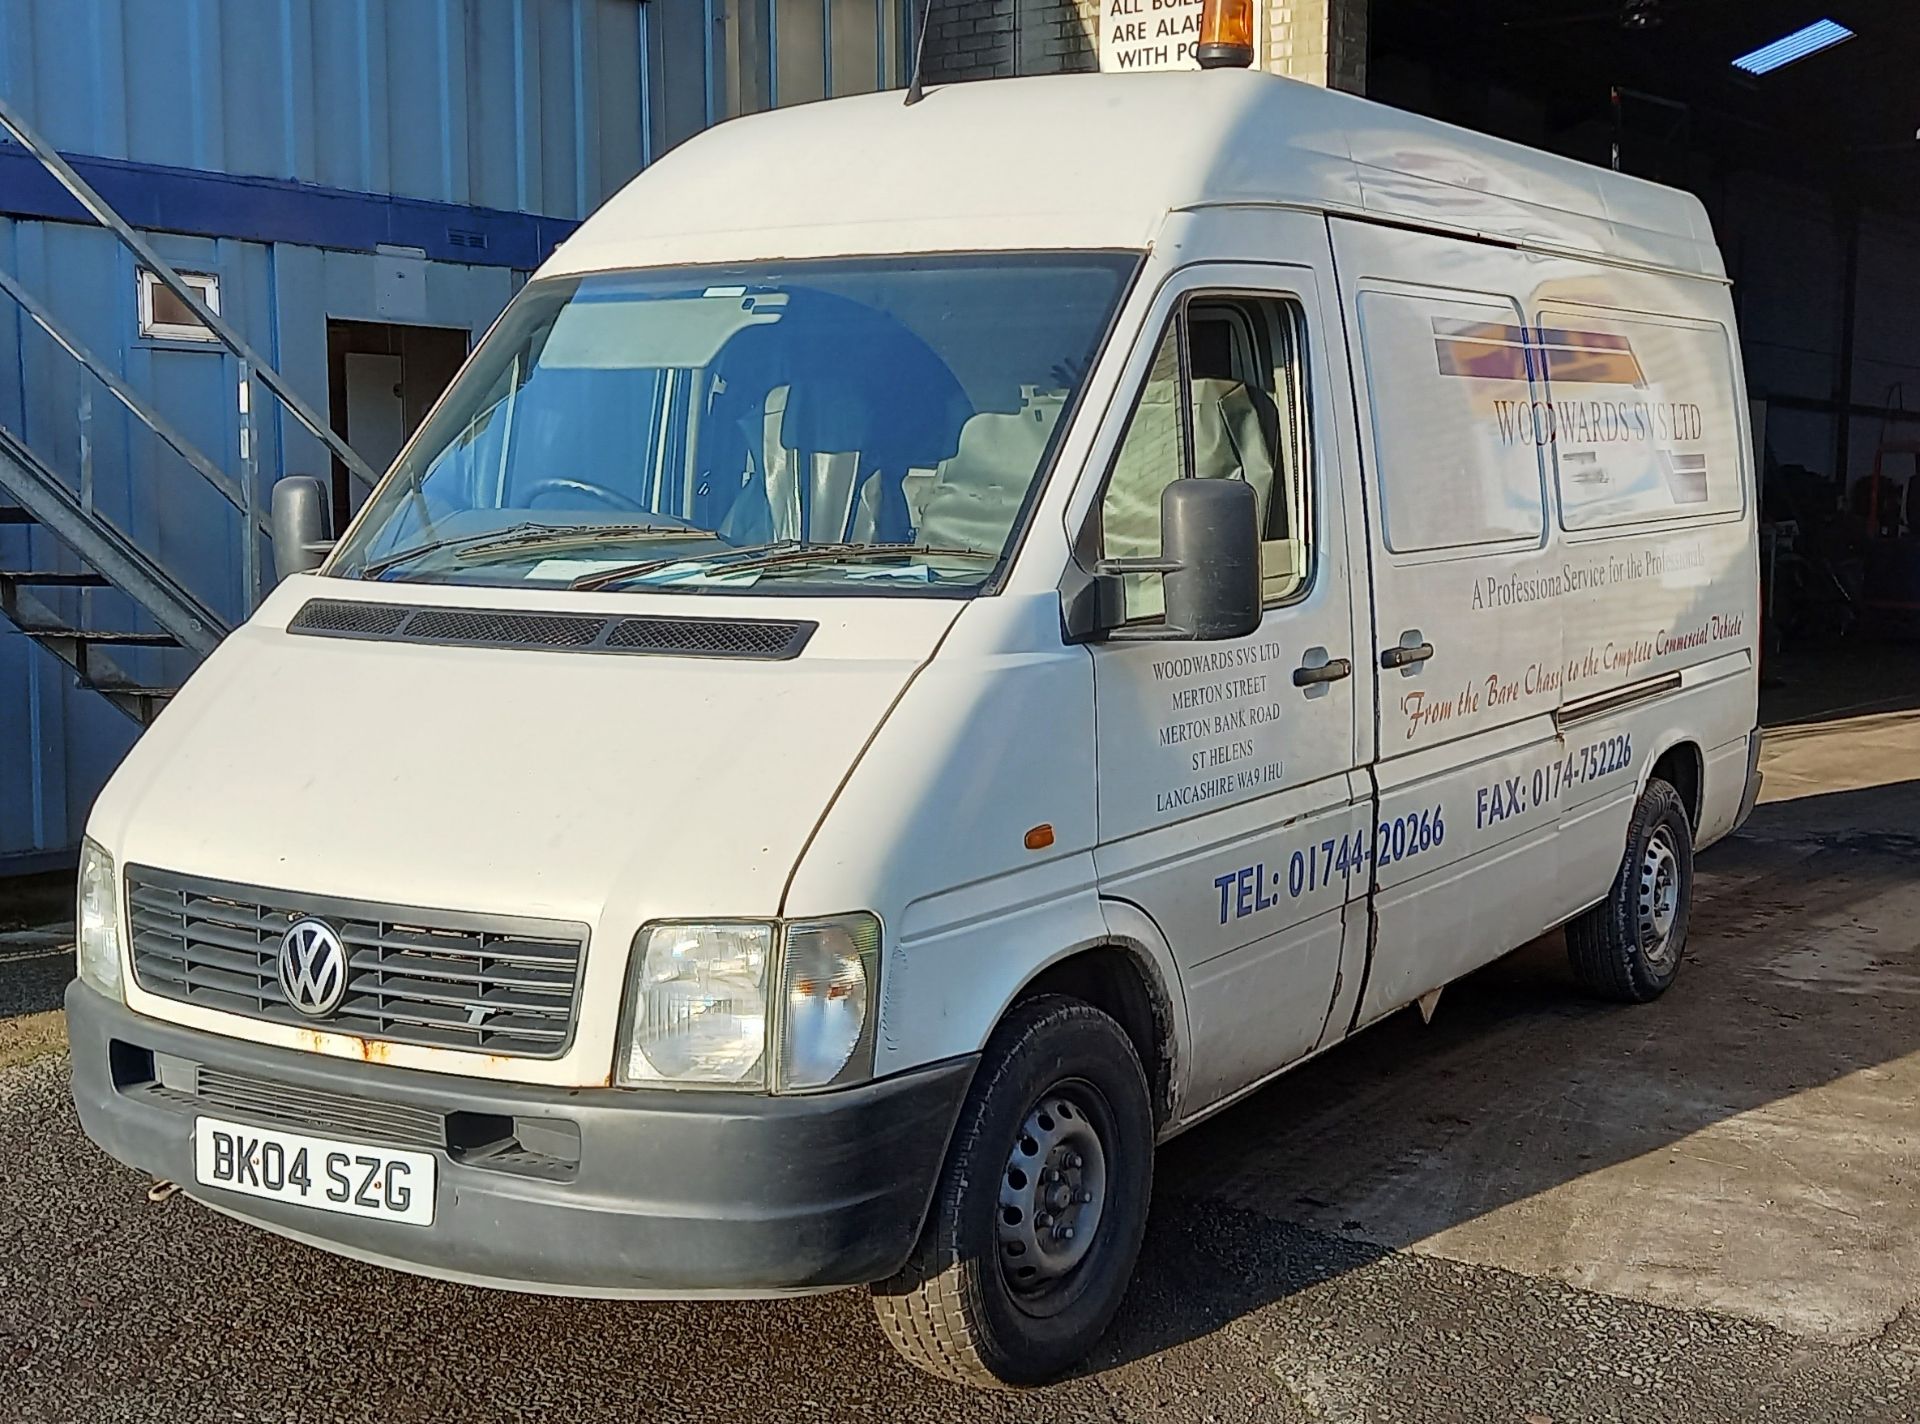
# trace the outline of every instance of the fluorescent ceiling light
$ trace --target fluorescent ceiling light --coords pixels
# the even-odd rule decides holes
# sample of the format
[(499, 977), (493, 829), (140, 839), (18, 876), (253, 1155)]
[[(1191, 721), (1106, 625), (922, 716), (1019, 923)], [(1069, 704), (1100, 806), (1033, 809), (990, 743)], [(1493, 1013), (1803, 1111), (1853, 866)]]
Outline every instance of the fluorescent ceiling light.
[(1754, 75), (1763, 75), (1855, 37), (1853, 31), (1831, 19), (1823, 18), (1775, 41), (1733, 60), (1733, 66)]

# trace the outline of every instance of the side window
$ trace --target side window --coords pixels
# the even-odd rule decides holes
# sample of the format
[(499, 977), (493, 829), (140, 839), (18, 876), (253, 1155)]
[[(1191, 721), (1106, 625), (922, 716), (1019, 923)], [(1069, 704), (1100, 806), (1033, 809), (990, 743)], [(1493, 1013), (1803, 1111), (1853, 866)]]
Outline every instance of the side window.
[(1718, 324), (1629, 316), (1591, 308), (1543, 308), (1535, 335), (1549, 396), (1525, 433), (1552, 451), (1564, 529), (1580, 530), (1739, 512), (1744, 504), (1743, 453), (1728, 335)]
[[(1178, 403), (1181, 387), (1180, 322), (1176, 319), (1166, 330), (1145, 381), (1112, 468), (1101, 506), (1102, 558), (1140, 558), (1156, 556), (1160, 550), (1160, 496), (1167, 484), (1189, 473), (1185, 426)], [(1158, 575), (1126, 575), (1126, 612), (1129, 620), (1161, 616), (1164, 611)]]
[(1367, 384), (1385, 544), (1394, 553), (1447, 550), (1521, 541), (1538, 544), (1546, 529), (1542, 467), (1532, 422), (1541, 405), (1528, 333), (1515, 306), (1504, 298), (1466, 294), (1451, 299), (1370, 290), (1358, 297), (1362, 361)]
[[(1311, 568), (1303, 314), (1296, 303), (1282, 300), (1207, 296), (1187, 303), (1164, 335), (1116, 455), (1101, 506), (1103, 558), (1153, 557), (1160, 552), (1160, 496), (1171, 480), (1187, 477), (1241, 479), (1254, 487), (1260, 512), (1265, 602), (1286, 602), (1306, 588)], [(1164, 611), (1159, 575), (1130, 575), (1125, 579), (1128, 621), (1158, 618)]]

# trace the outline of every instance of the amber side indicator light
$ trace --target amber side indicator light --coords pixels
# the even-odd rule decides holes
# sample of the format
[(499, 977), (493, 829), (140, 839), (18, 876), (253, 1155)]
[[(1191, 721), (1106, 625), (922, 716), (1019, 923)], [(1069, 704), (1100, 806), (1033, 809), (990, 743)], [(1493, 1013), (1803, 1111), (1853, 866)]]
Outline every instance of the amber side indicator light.
[(1204, 0), (1195, 57), (1201, 68), (1250, 67), (1254, 61), (1252, 0)]
[(1026, 832), (1024, 838), (1024, 846), (1030, 850), (1043, 850), (1053, 845), (1055, 838), (1054, 830), (1051, 824), (1043, 823), (1033, 827)]

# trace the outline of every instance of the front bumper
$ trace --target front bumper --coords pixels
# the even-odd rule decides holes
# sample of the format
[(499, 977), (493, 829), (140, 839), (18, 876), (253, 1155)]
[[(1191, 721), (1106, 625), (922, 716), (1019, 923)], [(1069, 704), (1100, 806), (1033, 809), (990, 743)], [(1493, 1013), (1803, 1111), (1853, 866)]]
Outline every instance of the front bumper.
[[(139, 1015), (76, 980), (66, 995), (74, 1096), (87, 1135), (126, 1165), (174, 1181), (207, 1205), (275, 1232), (355, 1258), (447, 1279), (545, 1293), (644, 1297), (773, 1295), (865, 1283), (887, 1277), (903, 1264), (920, 1230), (975, 1059), (954, 1060), (857, 1088), (799, 1097), (704, 1091), (546, 1088), (418, 1072), (279, 1049), (174, 1026)], [(425, 1228), (336, 1214), (195, 1184), (192, 1124), (202, 1113), (294, 1131), (433, 1151), (438, 1160), (435, 1221)], [(226, 1086), (217, 1103), (199, 1096), (214, 1081)]]

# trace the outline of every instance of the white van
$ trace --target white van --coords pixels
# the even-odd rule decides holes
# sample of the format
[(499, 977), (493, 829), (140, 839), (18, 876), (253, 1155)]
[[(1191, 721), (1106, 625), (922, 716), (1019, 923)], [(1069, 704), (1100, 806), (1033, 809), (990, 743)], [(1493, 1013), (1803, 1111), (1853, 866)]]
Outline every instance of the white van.
[(673, 152), (607, 204), (528, 283), (323, 563), (310, 486), (283, 482), (277, 514), (291, 576), (190, 682), (99, 796), (81, 869), (80, 974), (68, 997), (75, 1099), (95, 1141), (218, 1210), (343, 1255), (464, 1282), (576, 1295), (753, 1297), (869, 1284), (887, 1334), (918, 1365), (958, 1379), (1030, 1383), (1070, 1368), (1112, 1319), (1144, 1233), (1155, 1146), (1311, 1056), (1549, 929), (1566, 924), (1575, 978), (1610, 999), (1651, 1000), (1681, 968), (1695, 851), (1736, 827), (1755, 796), (1757, 580), (1753, 463), (1729, 284), (1695, 199), (1265, 74), (1228, 72), (1019, 80), (841, 100), (728, 123)]

